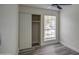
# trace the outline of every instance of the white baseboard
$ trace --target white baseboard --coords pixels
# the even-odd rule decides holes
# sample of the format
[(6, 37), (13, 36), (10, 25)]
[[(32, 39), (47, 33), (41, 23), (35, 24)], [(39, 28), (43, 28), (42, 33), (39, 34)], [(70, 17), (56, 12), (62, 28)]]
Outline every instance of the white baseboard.
[(14, 52), (16, 53), (0, 53), (0, 55), (18, 55), (18, 52)]
[(15, 54), (7, 53), (0, 53), (0, 55), (13, 55)]
[(61, 41), (61, 45), (62, 44), (67, 47), (79, 53), (79, 50), (78, 49), (71, 46)]

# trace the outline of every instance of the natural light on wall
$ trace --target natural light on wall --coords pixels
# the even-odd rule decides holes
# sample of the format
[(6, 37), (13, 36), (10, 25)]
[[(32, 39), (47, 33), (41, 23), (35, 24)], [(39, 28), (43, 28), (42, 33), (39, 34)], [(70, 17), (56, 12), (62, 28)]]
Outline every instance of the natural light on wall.
[(52, 16), (46, 15), (44, 17), (44, 41), (55, 40), (56, 40), (56, 16)]

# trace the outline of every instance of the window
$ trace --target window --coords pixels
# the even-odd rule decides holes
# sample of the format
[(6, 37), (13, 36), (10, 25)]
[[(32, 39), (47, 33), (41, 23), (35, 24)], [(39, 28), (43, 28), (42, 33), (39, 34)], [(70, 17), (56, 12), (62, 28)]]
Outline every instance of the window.
[(46, 15), (44, 17), (44, 41), (55, 40), (56, 40), (56, 16), (52, 16)]

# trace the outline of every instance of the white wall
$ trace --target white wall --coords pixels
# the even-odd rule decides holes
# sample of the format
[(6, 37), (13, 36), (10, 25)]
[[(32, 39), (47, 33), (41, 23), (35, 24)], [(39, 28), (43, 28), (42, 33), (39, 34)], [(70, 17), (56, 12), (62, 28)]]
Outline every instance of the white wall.
[[(59, 18), (59, 12), (57, 11), (44, 9), (38, 8), (28, 7), (24, 6), (20, 6), (19, 8), (19, 12), (27, 13), (32, 14), (42, 15), (41, 16), (41, 30), (40, 28), (41, 32), (41, 45), (50, 44), (51, 43), (58, 42), (58, 39), (57, 41), (53, 41), (49, 42), (51, 41), (47, 42), (44, 42), (44, 33), (43, 28), (44, 24), (43, 20), (44, 22), (44, 15), (52, 15), (57, 17), (57, 33), (58, 31), (59, 22), (58, 24)], [(58, 33), (57, 34), (57, 40), (58, 38)]]
[(1, 42), (0, 49), (0, 54), (16, 54), (17, 53), (18, 45), (18, 6), (16, 5), (0, 5), (0, 38)]
[(62, 43), (72, 49), (78, 52), (79, 52), (79, 5), (70, 5), (72, 6), (65, 7), (62, 11), (61, 9), (61, 13), (60, 17), (61, 15), (60, 26), (60, 35), (61, 43)]

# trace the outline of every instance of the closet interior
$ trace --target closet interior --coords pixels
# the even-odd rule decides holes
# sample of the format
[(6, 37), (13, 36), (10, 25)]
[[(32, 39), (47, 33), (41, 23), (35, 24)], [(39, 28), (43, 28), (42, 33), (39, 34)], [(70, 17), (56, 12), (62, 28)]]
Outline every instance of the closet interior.
[(40, 33), (41, 35), (40, 31), (41, 27), (40, 26), (41, 20), (40, 22), (41, 18), (41, 15), (38, 15), (32, 14), (32, 46), (36, 46), (39, 45), (40, 47)]

